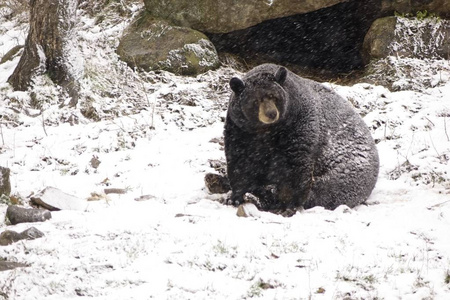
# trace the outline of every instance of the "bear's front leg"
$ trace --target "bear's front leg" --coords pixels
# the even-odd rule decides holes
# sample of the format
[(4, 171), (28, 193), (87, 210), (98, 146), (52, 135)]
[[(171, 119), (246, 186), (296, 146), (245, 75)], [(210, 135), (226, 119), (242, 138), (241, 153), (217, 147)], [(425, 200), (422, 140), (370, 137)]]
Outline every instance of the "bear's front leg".
[(313, 169), (311, 165), (303, 165), (295, 167), (291, 164), (291, 171), (285, 171), (284, 176), (280, 176), (279, 180), (276, 185), (277, 187), (274, 200), (271, 209), (284, 210), (288, 209), (295, 210), (303, 206), (308, 200), (313, 184)]

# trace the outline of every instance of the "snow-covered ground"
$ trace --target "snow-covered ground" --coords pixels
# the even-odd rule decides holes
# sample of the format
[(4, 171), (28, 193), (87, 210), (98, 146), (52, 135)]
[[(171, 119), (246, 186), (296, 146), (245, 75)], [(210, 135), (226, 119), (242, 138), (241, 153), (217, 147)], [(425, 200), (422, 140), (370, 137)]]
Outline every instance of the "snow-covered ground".
[[(317, 207), (297, 214), (290, 218), (263, 212), (256, 218), (236, 217), (236, 208), (220, 204), (220, 196), (207, 194), (203, 179), (206, 172), (214, 172), (208, 160), (225, 158), (220, 141), (228, 96), (227, 81), (236, 71), (225, 67), (193, 78), (175, 76), (168, 73), (136, 73), (119, 61), (113, 50), (126, 23), (107, 10), (105, 21), (96, 23), (92, 17), (80, 10), (78, 29), (80, 50), (84, 57), (85, 73), (82, 85), (83, 99), (77, 109), (57, 107), (64, 97), (59, 89), (43, 79), (36, 91), (41, 100), (40, 107), (35, 107), (29, 92), (14, 92), (6, 82), (20, 57), (0, 65), (0, 165), (11, 169), (12, 193), (26, 204), (28, 196), (50, 185), (83, 199), (99, 194), (98, 201), (86, 201), (86, 210), (52, 212), (52, 219), (42, 223), (7, 225), (0, 221), (0, 233), (7, 229), (20, 232), (33, 225), (43, 232), (45, 237), (0, 247), (0, 259), (25, 263), (30, 266), (0, 273), (0, 298), (23, 299), (218, 299), (450, 299), (450, 82), (448, 68), (428, 77), (436, 77), (432, 87), (418, 91), (407, 90), (391, 92), (382, 87), (363, 83), (352, 86), (330, 85), (360, 111), (378, 143), (381, 165), (378, 183), (367, 204), (351, 209), (343, 207), (330, 211)], [(0, 14), (0, 56), (16, 45), (25, 42), (27, 24)], [(104, 187), (125, 188), (128, 193), (103, 195)], [(79, 112), (87, 108), (99, 121), (92, 121)], [(96, 169), (90, 162), (94, 156), (101, 162)], [(7, 206), (0, 204), (1, 221)], [(139, 7), (128, 7), (132, 14)]]

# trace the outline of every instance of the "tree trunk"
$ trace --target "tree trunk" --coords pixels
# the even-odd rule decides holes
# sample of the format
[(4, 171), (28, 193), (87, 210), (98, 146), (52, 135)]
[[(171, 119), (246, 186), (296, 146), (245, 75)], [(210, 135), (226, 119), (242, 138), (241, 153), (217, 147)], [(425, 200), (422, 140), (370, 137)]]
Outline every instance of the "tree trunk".
[(81, 56), (75, 55), (77, 48), (74, 42), (74, 32), (73, 31), (78, 0), (31, 0), (30, 3), (31, 10), (30, 15), (30, 29), (27, 37), (23, 54), (15, 70), (8, 80), (15, 90), (26, 90), (33, 85), (33, 77), (47, 73), (53, 82), (61, 86), (67, 92), (71, 99), (69, 104), (73, 106), (77, 104), (79, 91), (79, 84), (78, 80), (82, 73), (82, 65)]

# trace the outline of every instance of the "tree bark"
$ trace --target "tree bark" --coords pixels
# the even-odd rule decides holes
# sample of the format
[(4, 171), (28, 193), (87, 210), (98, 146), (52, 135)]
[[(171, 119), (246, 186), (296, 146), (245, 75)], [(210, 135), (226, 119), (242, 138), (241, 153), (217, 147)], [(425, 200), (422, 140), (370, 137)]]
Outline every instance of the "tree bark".
[(31, 0), (30, 3), (31, 10), (30, 15), (30, 29), (27, 37), (23, 54), (15, 70), (8, 80), (15, 90), (20, 90), (24, 91), (33, 85), (33, 79), (37, 76), (47, 73), (50, 78), (55, 83), (61, 86), (67, 92), (71, 99), (69, 104), (73, 106), (77, 104), (79, 95), (79, 84), (78, 80), (82, 73), (82, 61), (80, 66), (80, 56), (74, 55), (77, 49), (73, 42), (74, 33), (73, 31), (78, 0)]

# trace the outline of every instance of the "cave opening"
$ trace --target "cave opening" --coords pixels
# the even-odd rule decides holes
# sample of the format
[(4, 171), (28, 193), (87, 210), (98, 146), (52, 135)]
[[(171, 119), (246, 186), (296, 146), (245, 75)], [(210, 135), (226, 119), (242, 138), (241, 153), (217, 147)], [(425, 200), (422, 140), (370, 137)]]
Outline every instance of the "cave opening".
[(219, 53), (229, 53), (239, 56), (249, 67), (265, 62), (271, 62), (285, 65), (300, 73), (310, 72), (330, 76), (348, 73), (363, 68), (363, 63), (360, 51), (367, 31), (372, 23), (379, 15), (381, 4), (381, 0), (372, 0), (366, 1), (352, 0), (312, 12), (269, 20), (248, 28), (227, 33), (215, 34), (206, 33), (215, 46)]

